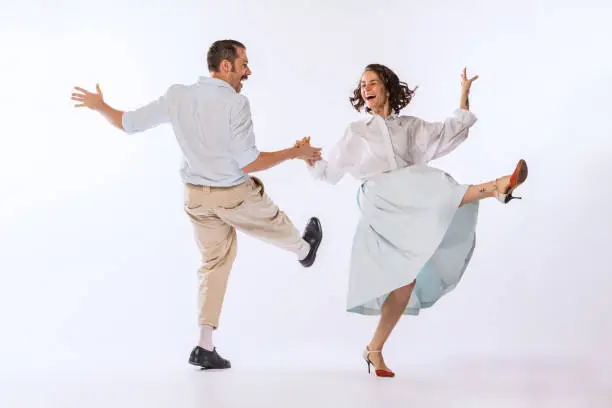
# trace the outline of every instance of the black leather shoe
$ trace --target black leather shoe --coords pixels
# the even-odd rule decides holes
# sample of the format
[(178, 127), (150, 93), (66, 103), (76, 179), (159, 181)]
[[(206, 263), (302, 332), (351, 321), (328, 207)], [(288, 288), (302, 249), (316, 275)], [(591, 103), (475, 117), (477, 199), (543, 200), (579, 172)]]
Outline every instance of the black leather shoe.
[(189, 363), (193, 365), (198, 366), (204, 369), (226, 369), (231, 368), (230, 361), (223, 359), (217, 352), (215, 347), (212, 352), (198, 346), (196, 346), (192, 351), (189, 359)]
[(304, 230), (303, 239), (310, 244), (310, 250), (308, 254), (305, 259), (298, 261), (305, 267), (310, 267), (314, 262), (316, 258), (316, 254), (322, 239), (322, 229), (321, 224), (318, 218), (312, 217), (309, 221)]

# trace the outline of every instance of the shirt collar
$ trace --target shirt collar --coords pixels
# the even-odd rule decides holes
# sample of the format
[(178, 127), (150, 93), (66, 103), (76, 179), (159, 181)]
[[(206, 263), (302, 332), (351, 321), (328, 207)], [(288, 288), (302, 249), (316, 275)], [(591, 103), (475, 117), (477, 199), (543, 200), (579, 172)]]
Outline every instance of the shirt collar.
[(378, 117), (379, 118), (382, 120), (387, 121), (396, 119), (400, 116), (392, 111), (391, 113), (386, 119), (382, 119), (382, 117), (378, 115), (371, 114), (370, 116), (371, 117), (367, 119), (366, 124), (369, 125), (371, 124), (374, 119)]
[(201, 76), (197, 79), (199, 83), (204, 83), (213, 84), (222, 87), (226, 87), (235, 91), (234, 88), (232, 88), (230, 84), (220, 79), (212, 77)]

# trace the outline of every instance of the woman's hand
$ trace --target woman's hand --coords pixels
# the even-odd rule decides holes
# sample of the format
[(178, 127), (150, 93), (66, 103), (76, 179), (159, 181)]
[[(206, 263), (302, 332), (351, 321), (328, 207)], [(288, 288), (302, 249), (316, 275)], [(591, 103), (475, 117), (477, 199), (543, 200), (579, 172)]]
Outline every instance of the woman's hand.
[(468, 80), (466, 69), (465, 67), (461, 76), (461, 87), (460, 108), (462, 109), (469, 110), (469, 94), (472, 83), (477, 79), (478, 79), (478, 75), (475, 76)]
[(467, 76), (466, 68), (464, 68), (464, 69), (461, 76), (461, 80), (462, 92), (470, 93), (469, 92), (472, 84), (479, 76), (477, 75), (468, 80)]

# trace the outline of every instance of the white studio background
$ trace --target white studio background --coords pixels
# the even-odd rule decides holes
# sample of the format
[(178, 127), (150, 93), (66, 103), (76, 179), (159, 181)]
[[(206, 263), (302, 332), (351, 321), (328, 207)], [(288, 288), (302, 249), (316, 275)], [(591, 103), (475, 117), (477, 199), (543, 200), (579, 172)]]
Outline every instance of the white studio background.
[[(180, 155), (169, 125), (130, 137), (112, 128), (99, 114), (73, 108), (70, 94), (74, 85), (93, 90), (98, 81), (110, 106), (131, 110), (160, 96), (172, 83), (189, 83), (207, 74), (204, 63), (206, 49), (215, 39), (234, 38), (246, 43), (253, 73), (242, 91), (251, 99), (259, 147), (264, 150), (283, 149), (307, 134), (327, 152), (341, 136), (346, 124), (360, 117), (347, 102), (364, 66), (375, 61), (390, 66), (411, 86), (419, 85), (414, 101), (404, 112), (432, 120), (444, 120), (458, 105), (461, 69), (480, 76), (473, 87), (471, 105), (479, 119), (468, 141), (451, 155), (433, 163), (464, 183), (484, 182), (510, 172), (519, 158), (528, 160), (531, 175), (520, 193), (525, 199), (504, 206), (493, 200), (481, 202), (476, 253), (460, 287), (418, 318), (403, 317), (388, 345), (385, 358), (394, 369), (421, 364), (461, 364), (467, 367), (518, 367), (534, 361), (552, 372), (559, 367), (587, 373), (612, 371), (612, 271), (609, 260), (612, 220), (609, 211), (612, 158), (610, 23), (612, 8), (604, 2), (498, 1), (249, 1), (80, 1), (2, 1), (0, 9), (0, 117), (0, 282), (0, 375), (6, 378), (49, 372), (185, 370), (189, 351), (197, 339), (196, 312), (198, 255), (182, 205), (182, 188), (178, 174)], [(358, 182), (348, 177), (335, 187), (311, 181), (302, 162), (289, 162), (259, 175), (273, 198), (301, 228), (312, 214), (321, 217), (325, 237), (315, 267), (303, 270), (291, 255), (241, 234), (239, 248), (216, 341), (222, 354), (239, 367), (366, 370), (359, 356), (378, 320), (344, 313), (350, 245), (358, 214), (355, 199)]]

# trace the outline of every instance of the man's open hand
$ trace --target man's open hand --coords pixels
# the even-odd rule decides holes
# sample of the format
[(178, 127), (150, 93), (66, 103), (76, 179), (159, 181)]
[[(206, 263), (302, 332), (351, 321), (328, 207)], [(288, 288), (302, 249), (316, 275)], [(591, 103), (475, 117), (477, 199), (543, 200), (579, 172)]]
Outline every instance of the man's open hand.
[(98, 83), (96, 85), (96, 94), (79, 87), (74, 88), (76, 92), (72, 92), (72, 100), (79, 102), (75, 107), (86, 107), (90, 109), (95, 110), (99, 109), (104, 103), (103, 95)]

